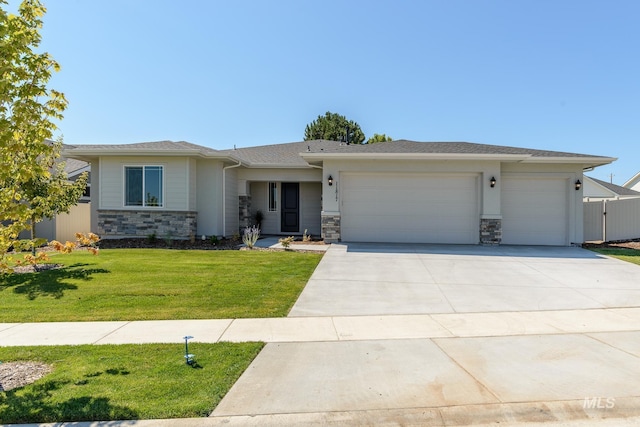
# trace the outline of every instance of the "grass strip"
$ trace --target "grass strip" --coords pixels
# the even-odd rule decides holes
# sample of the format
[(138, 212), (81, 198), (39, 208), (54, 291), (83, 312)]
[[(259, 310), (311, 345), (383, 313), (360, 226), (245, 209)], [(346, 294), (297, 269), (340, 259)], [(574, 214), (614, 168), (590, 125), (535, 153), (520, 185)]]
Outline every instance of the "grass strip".
[(632, 249), (626, 249), (622, 248), (618, 249), (600, 248), (594, 248), (590, 250), (598, 253), (616, 258), (621, 260), (635, 264), (640, 265), (640, 250)]
[(84, 421), (207, 417), (263, 347), (263, 343), (225, 343), (207, 344), (194, 342), (190, 344), (189, 350), (196, 355), (196, 368), (184, 364), (184, 345), (176, 344), (11, 347), (0, 347), (0, 360), (5, 363), (12, 361), (36, 361), (53, 365), (53, 371), (33, 384), (7, 391), (0, 391), (0, 423), (49, 423), (67, 421)]

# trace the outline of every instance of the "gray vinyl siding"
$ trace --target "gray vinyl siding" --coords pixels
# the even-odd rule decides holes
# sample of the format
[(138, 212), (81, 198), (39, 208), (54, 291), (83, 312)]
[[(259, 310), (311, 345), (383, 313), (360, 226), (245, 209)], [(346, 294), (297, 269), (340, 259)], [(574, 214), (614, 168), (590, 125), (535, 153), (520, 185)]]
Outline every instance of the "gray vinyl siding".
[[(190, 209), (189, 198), (189, 159), (185, 157), (103, 157), (100, 162), (101, 186), (99, 190), (100, 205), (98, 209), (132, 209), (136, 210), (145, 209), (186, 211)], [(163, 208), (152, 208), (130, 207), (124, 206), (124, 166), (157, 166), (163, 166), (163, 179), (164, 204)]]
[(197, 178), (197, 163), (196, 159), (191, 158), (187, 159), (188, 165), (188, 170), (187, 168), (188, 176), (188, 209), (191, 211), (195, 211), (197, 208), (197, 184), (196, 186)]
[(225, 171), (225, 217), (225, 236), (232, 236), (239, 232), (239, 212), (238, 191), (237, 168), (230, 168)]
[(220, 236), (224, 234), (222, 227), (222, 169), (223, 165), (219, 161), (199, 159), (196, 166), (197, 168), (196, 178), (197, 182), (196, 199), (198, 236), (211, 236), (213, 235)]
[[(269, 211), (269, 193), (268, 182), (252, 182), (250, 187), (251, 195), (251, 212), (253, 216), (259, 208), (263, 213), (264, 219), (263, 218), (261, 233), (264, 234), (278, 234), (280, 231), (280, 213), (279, 209), (272, 212)], [(279, 196), (280, 184), (277, 182)], [(280, 202), (278, 197), (278, 206)]]
[(319, 237), (321, 233), (321, 221), (322, 199), (322, 187), (321, 183), (304, 182), (300, 184), (300, 218), (301, 224), (300, 231), (303, 232), (307, 228), (307, 233)]

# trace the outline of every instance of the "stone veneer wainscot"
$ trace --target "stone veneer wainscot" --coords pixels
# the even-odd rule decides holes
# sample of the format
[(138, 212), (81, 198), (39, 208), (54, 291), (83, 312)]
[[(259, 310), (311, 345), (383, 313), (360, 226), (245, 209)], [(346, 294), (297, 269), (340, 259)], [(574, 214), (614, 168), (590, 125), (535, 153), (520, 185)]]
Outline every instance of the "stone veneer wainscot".
[(322, 237), (325, 243), (338, 243), (341, 239), (341, 230), (340, 226), (341, 220), (340, 214), (328, 214), (322, 213), (321, 218), (321, 229)]
[(502, 232), (500, 219), (484, 219), (484, 218), (480, 220), (480, 243), (486, 245), (499, 245), (501, 242)]
[(98, 210), (98, 234), (104, 237), (146, 237), (154, 233), (159, 238), (169, 237), (179, 239), (187, 239), (197, 234), (197, 213), (190, 211), (141, 210)]

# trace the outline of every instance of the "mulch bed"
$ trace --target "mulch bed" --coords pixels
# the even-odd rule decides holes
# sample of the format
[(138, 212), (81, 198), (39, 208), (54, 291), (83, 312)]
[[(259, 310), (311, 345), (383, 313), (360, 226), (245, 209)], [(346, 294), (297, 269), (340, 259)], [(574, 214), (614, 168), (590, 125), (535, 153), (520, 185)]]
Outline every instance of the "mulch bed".
[(52, 371), (52, 367), (43, 363), (28, 361), (18, 361), (12, 362), (0, 363), (0, 391), (7, 391), (27, 385), (32, 383), (43, 377), (47, 374)]
[(586, 248), (593, 248), (616, 249), (623, 249), (640, 250), (640, 239), (635, 239), (631, 240), (620, 241), (604, 242), (592, 242), (584, 243), (582, 246)]
[(188, 240), (151, 239), (145, 238), (124, 238), (120, 239), (104, 239), (99, 241), (98, 246), (101, 249), (125, 249), (129, 248), (172, 249), (187, 249), (210, 250), (238, 250), (242, 243), (235, 239), (221, 239), (214, 243), (209, 239), (204, 240), (197, 239), (192, 242)]
[[(106, 239), (99, 241), (98, 245), (100, 249), (115, 249), (138, 248), (163, 249), (183, 249), (206, 250), (246, 250), (241, 240), (233, 239), (220, 239), (216, 244), (212, 243), (210, 239), (202, 240), (197, 239), (192, 242), (188, 240), (168, 240), (159, 238), (154, 240), (146, 238), (124, 238), (122, 239)], [(320, 240), (314, 240), (305, 242), (301, 240), (295, 240), (291, 245), (325, 245), (324, 241)], [(282, 251), (284, 249), (258, 248), (252, 250)], [(309, 252), (305, 251), (295, 250), (298, 252)]]

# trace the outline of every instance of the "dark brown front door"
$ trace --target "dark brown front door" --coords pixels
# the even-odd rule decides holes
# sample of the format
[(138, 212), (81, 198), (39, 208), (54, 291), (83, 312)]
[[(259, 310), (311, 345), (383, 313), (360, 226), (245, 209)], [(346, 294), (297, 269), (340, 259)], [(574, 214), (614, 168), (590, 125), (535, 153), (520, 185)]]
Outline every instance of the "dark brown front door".
[(282, 183), (282, 200), (281, 204), (282, 208), (281, 213), (281, 232), (299, 232), (299, 183)]

